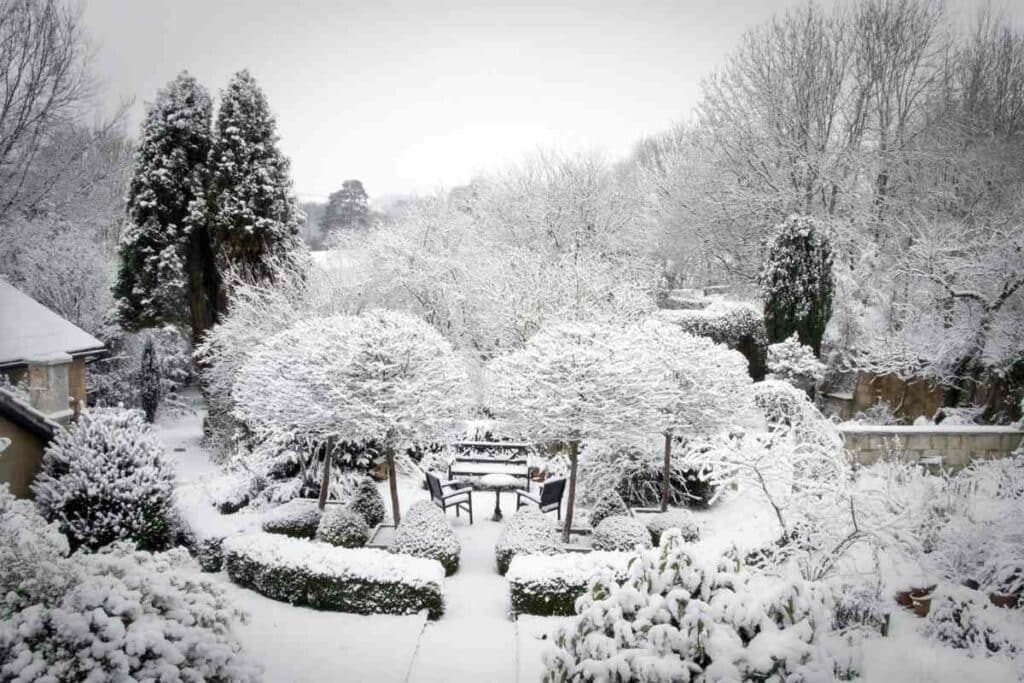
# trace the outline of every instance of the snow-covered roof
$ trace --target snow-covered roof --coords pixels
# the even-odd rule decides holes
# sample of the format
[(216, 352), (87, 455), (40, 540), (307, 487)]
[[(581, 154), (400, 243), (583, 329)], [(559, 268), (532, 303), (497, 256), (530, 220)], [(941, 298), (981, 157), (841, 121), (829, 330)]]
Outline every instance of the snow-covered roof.
[(27, 359), (47, 356), (63, 352), (74, 356), (103, 351), (105, 346), (94, 337), (9, 284), (0, 279), (0, 366), (26, 363)]

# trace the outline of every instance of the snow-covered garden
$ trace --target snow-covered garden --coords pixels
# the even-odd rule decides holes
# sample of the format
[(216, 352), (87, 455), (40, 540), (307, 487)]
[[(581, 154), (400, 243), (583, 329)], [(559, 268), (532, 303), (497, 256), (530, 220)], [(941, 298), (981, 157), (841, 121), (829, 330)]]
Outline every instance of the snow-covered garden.
[[(1024, 681), (1024, 166), (1024, 33), (985, 11), (968, 32), (934, 2), (857, 0), (834, 10), (807, 3), (747, 31), (718, 74), (704, 84), (695, 121), (640, 141), (627, 159), (551, 154), (376, 212), (359, 181), (348, 180), (327, 204), (298, 205), (271, 100), (248, 69), (233, 74), (215, 99), (197, 77), (183, 71), (149, 101), (136, 139), (70, 122), (86, 94), (64, 74), (88, 75), (81, 17), (54, 0), (0, 1), (0, 72), (39, 53), (61, 102), (33, 105), (41, 142), (0, 124), (0, 276), (97, 339), (106, 351), (88, 362), (88, 405), (73, 401), (63, 425), (38, 415), (50, 435), (25, 499), (0, 481), (0, 681), (762, 681)], [(40, 379), (26, 372), (0, 374), (1, 404), (33, 415)], [(8, 78), (0, 85), (31, 102), (39, 97)], [(850, 446), (851, 429), (869, 446), (870, 457)], [(23, 447), (0, 433), (0, 451)], [(52, 245), (79, 245), (70, 257)]]

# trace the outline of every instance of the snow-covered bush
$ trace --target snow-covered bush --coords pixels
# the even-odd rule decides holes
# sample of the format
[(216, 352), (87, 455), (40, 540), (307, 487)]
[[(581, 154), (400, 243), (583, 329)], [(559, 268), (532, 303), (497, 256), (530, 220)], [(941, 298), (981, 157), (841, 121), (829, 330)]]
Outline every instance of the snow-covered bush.
[(363, 517), (353, 510), (337, 505), (331, 505), (322, 513), (315, 535), (315, 539), (336, 546), (349, 548), (360, 547), (366, 544), (369, 536), (369, 529)]
[(770, 373), (768, 378), (788, 382), (800, 390), (811, 393), (824, 377), (826, 368), (824, 364), (819, 361), (811, 348), (802, 344), (794, 331), (790, 337), (781, 342), (769, 345), (767, 365)]
[(229, 470), (207, 483), (206, 488), (212, 504), (222, 514), (233, 514), (249, 504), (252, 499), (260, 492), (260, 482), (253, 474), (244, 470)]
[(954, 648), (966, 649), (977, 655), (987, 655), (997, 653), (1013, 656), (1019, 653), (1024, 646), (1024, 628), (1004, 618), (998, 609), (991, 605), (986, 594), (957, 585), (943, 585), (936, 590), (923, 633)]
[(511, 606), (513, 615), (527, 614), (543, 616), (570, 616), (574, 614), (577, 599), (585, 593), (592, 577), (603, 571), (609, 571), (623, 581), (628, 575), (628, 563), (632, 557), (631, 553), (595, 551), (588, 553), (569, 552), (550, 555), (532, 554), (521, 554), (513, 558), (506, 575), (509, 585)]
[(799, 580), (783, 580), (751, 576), (733, 560), (723, 557), (703, 557), (683, 542), (675, 530), (664, 535), (660, 548), (634, 554), (624, 581), (605, 571), (594, 577), (576, 605), (577, 619), (554, 635), (555, 650), (545, 653), (545, 681), (588, 680), (704, 681), (717, 680), (834, 680), (835, 664), (821, 642), (830, 625), (829, 594), (818, 585)]
[(613, 489), (606, 489), (599, 495), (590, 509), (589, 518), (590, 526), (594, 529), (606, 518), (612, 516), (627, 516), (631, 515), (631, 511), (617, 491)]
[(88, 404), (97, 407), (141, 407), (147, 379), (143, 371), (143, 357), (147, 345), (152, 344), (155, 365), (147, 380), (157, 379), (156, 385), (150, 384), (148, 388), (151, 393), (158, 395), (165, 405), (180, 406), (179, 394), (192, 380), (194, 375), (191, 346), (180, 330), (170, 325), (133, 332), (128, 332), (114, 327), (101, 337), (111, 353), (91, 364), (87, 377)]
[(594, 529), (592, 537), (592, 545), (595, 550), (616, 551), (632, 551), (638, 546), (646, 548), (651, 546), (651, 539), (650, 534), (642, 522), (632, 517), (617, 515), (606, 516)]
[(321, 513), (315, 501), (303, 499), (294, 499), (268, 512), (263, 519), (262, 528), (266, 533), (279, 534), (299, 538), (313, 538), (317, 531), (321, 518)]
[(555, 523), (537, 508), (525, 507), (516, 512), (505, 525), (495, 547), (497, 568), (500, 574), (505, 575), (513, 558), (519, 554), (554, 554), (562, 551), (562, 546)]
[(882, 598), (880, 585), (862, 584), (843, 584), (833, 591), (835, 601), (834, 605), (833, 628), (837, 631), (847, 633), (855, 631), (867, 636), (876, 636), (884, 631), (888, 622), (887, 614), (891, 607), (891, 601)]
[(358, 485), (349, 504), (351, 509), (362, 516), (366, 523), (371, 529), (382, 523), (386, 516), (385, 503), (378, 489), (372, 480), (364, 478)]
[(196, 566), (181, 549), (155, 554), (137, 551), (127, 543), (114, 543), (95, 553), (80, 551), (68, 557), (68, 546), (54, 524), (48, 525), (29, 502), (14, 500), (6, 486), (0, 487), (0, 654), (0, 681), (126, 680), (207, 680), (258, 681), (260, 672), (245, 659), (231, 628), (243, 616), (228, 603), (222, 588), (195, 575)]
[(684, 541), (689, 542), (697, 542), (700, 538), (700, 530), (692, 515), (685, 510), (676, 508), (665, 512), (648, 515), (644, 515), (640, 518), (644, 523), (650, 535), (651, 543), (655, 546), (659, 545), (663, 533), (669, 529), (678, 529)]
[(656, 312), (655, 317), (666, 322), (677, 325), (690, 334), (706, 337), (719, 344), (723, 344), (742, 353), (748, 362), (749, 374), (755, 379), (763, 378), (765, 371), (765, 360), (767, 341), (763, 312), (752, 303), (717, 300), (702, 310), (660, 310)]
[(57, 522), (73, 547), (85, 546), (94, 549), (118, 540), (132, 540), (142, 549), (158, 550), (170, 547), (175, 531), (176, 517), (173, 501), (174, 468), (166, 458), (163, 447), (139, 412), (119, 409), (99, 409), (85, 412), (68, 430), (60, 432), (46, 450), (39, 473), (31, 488), (44, 517)]
[(443, 511), (428, 499), (413, 503), (406, 512), (396, 530), (393, 542), (389, 549), (393, 553), (397, 553), (436, 560), (440, 562), (448, 575), (454, 574), (458, 568), (461, 547), (459, 541), (447, 520)]
[(254, 590), (272, 599), (319, 609), (366, 614), (413, 614), (425, 608), (433, 620), (443, 613), (443, 590), (444, 568), (435, 560), (394, 555), (382, 550), (365, 548), (345, 549), (318, 542), (262, 533), (251, 533), (228, 538), (224, 543), (225, 565), (229, 577), (237, 584)]

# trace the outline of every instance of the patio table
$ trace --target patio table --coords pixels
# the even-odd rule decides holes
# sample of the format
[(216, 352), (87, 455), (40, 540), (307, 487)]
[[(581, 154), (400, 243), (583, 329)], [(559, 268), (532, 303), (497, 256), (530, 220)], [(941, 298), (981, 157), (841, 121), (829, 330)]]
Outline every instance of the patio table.
[(520, 483), (517, 477), (509, 474), (492, 473), (482, 476), (474, 486), (474, 488), (485, 490), (493, 490), (495, 493), (495, 509), (492, 517), (492, 521), (501, 521), (503, 517), (500, 505), (500, 495), (502, 491), (509, 491), (516, 490), (520, 487)]

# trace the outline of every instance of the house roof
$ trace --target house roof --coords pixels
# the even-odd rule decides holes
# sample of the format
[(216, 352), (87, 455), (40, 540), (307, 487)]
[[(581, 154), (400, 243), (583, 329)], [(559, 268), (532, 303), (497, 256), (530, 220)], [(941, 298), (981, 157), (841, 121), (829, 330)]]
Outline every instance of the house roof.
[(0, 416), (5, 417), (46, 442), (53, 438), (61, 429), (60, 425), (27, 403), (21, 400), (13, 393), (0, 387)]
[(75, 356), (95, 354), (105, 350), (104, 345), (94, 337), (6, 282), (0, 281), (0, 366), (24, 364), (28, 359), (47, 356), (57, 353), (65, 353)]

